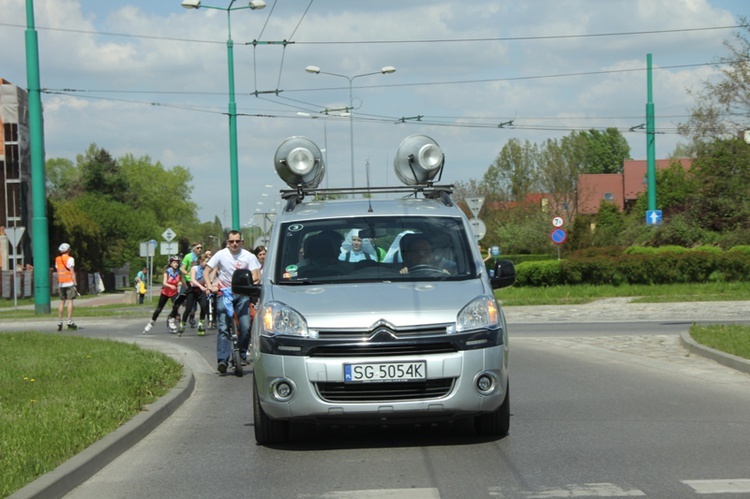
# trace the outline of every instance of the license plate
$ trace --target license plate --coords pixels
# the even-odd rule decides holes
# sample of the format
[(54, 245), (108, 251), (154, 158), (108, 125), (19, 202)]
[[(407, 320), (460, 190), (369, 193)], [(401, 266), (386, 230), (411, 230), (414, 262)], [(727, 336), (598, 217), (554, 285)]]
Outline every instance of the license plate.
[(344, 364), (344, 382), (402, 381), (422, 380), (426, 379), (426, 362), (420, 361), (418, 362), (400, 362), (378, 363), (352, 364)]

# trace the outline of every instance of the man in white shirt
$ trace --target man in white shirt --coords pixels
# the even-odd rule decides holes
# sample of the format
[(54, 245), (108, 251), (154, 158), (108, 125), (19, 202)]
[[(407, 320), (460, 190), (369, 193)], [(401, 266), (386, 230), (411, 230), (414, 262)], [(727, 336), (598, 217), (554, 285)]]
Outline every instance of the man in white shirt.
[(232, 276), (236, 270), (243, 269), (250, 270), (254, 283), (259, 283), (261, 275), (260, 271), (261, 266), (256, 256), (242, 247), (243, 240), (240, 231), (232, 230), (227, 236), (226, 247), (216, 252), (208, 262), (204, 271), (204, 279), (208, 290), (217, 294), (217, 323), (218, 327), (217, 348), (218, 371), (223, 374), (226, 372), (231, 354), (231, 339), (227, 326), (229, 321), (234, 320), (235, 312), (239, 323), (239, 345), (242, 358), (245, 363), (250, 340), (249, 335), (250, 324), (249, 303), (249, 297), (234, 295), (231, 291)]

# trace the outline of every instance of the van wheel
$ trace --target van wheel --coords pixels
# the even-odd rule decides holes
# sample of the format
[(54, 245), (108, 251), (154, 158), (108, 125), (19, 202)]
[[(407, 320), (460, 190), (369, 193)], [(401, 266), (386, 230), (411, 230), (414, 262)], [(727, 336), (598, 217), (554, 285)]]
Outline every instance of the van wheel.
[(262, 445), (283, 443), (288, 441), (289, 437), (289, 422), (276, 420), (269, 417), (263, 410), (259, 401), (258, 391), (256, 383), (253, 383), (253, 402), (254, 424), (254, 430), (256, 442)]
[(506, 383), (505, 399), (498, 409), (490, 413), (480, 415), (475, 417), (474, 421), (475, 427), (475, 431), (478, 435), (487, 436), (504, 436), (508, 434), (510, 421), (509, 398), (509, 385)]

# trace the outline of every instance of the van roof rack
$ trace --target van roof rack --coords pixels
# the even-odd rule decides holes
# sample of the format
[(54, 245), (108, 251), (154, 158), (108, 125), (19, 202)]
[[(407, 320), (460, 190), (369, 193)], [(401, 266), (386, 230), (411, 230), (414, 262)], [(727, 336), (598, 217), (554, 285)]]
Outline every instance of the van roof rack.
[(296, 189), (291, 189), (281, 190), (281, 198), (286, 201), (285, 211), (290, 212), (308, 196), (319, 197), (365, 194), (382, 194), (389, 193), (404, 194), (404, 197), (412, 196), (417, 197), (419, 193), (423, 194), (425, 198), (432, 199), (437, 199), (447, 206), (452, 206), (453, 202), (450, 196), (453, 192), (453, 185), (434, 185), (428, 183), (415, 185), (386, 187), (359, 187), (329, 188), (299, 187)]

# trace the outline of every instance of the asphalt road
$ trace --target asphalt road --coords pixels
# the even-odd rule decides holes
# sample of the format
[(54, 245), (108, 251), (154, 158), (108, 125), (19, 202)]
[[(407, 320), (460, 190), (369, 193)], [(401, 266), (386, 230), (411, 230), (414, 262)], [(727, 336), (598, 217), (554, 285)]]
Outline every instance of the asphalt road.
[(750, 497), (750, 376), (688, 352), (677, 337), (694, 320), (746, 320), (745, 303), (713, 307), (703, 319), (676, 310), (671, 317), (644, 320), (635, 309), (624, 304), (574, 311), (569, 308), (539, 309), (507, 309), (511, 338), (511, 434), (503, 439), (479, 439), (461, 422), (426, 427), (368, 428), (297, 428), (295, 443), (274, 448), (258, 446), (253, 441), (251, 390), (252, 377), (219, 376), (215, 371), (215, 332), (200, 338), (191, 329), (180, 339), (158, 327), (148, 338), (141, 335), (143, 321), (80, 320), (82, 335), (114, 337), (165, 350), (183, 360), (195, 375), (195, 388), (190, 398), (147, 436), (66, 496), (72, 498), (129, 497), (248, 497), (331, 498), (354, 497), (432, 498), (471, 497), (696, 497), (710, 491), (713, 497)]

